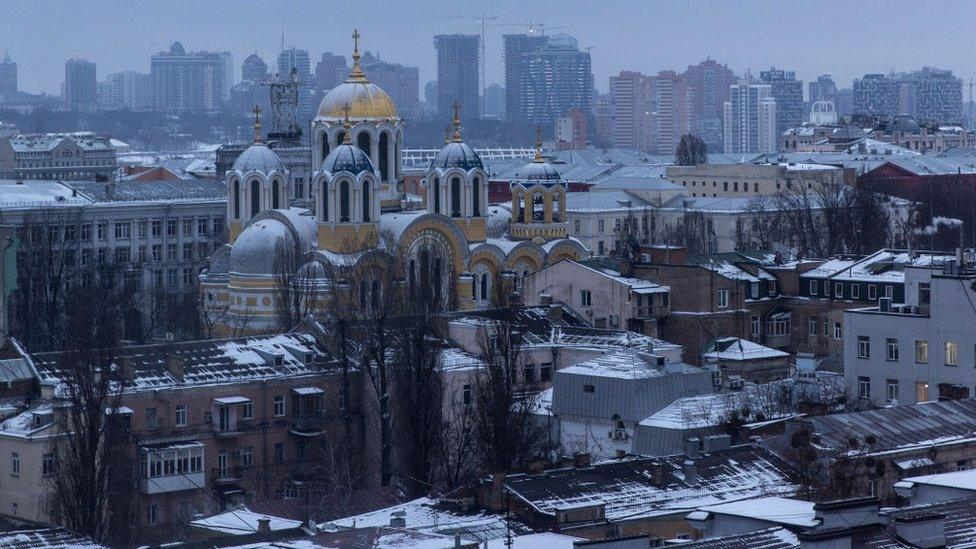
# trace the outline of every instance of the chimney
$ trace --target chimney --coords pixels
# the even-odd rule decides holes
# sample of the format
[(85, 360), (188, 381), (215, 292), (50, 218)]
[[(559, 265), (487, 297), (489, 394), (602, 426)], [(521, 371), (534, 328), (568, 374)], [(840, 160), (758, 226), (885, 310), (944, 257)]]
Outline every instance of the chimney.
[(406, 528), (405, 511), (395, 511), (390, 518), (390, 527), (399, 528)]
[(909, 513), (903, 516), (895, 516), (894, 521), (894, 531), (898, 537), (910, 543), (913, 547), (928, 548), (944, 547), (946, 544), (945, 517), (942, 513), (921, 511), (916, 513)]
[(547, 314), (548, 318), (551, 322), (562, 322), (563, 314), (563, 310), (561, 305), (555, 304), (550, 304), (548, 308)]
[(40, 383), (41, 398), (48, 400), (54, 399), (57, 382), (52, 380), (45, 380)]
[(492, 510), (502, 510), (504, 507), (504, 493), (506, 474), (502, 472), (492, 473), (491, 480), (491, 492), (489, 500), (489, 504)]
[(685, 439), (684, 444), (684, 455), (689, 458), (694, 458), (698, 457), (699, 453), (700, 443), (700, 439), (696, 437), (690, 437)]
[(719, 435), (714, 435), (706, 436), (704, 440), (704, 453), (714, 453), (729, 450), (731, 445), (731, 437), (727, 434), (721, 434)]
[(697, 468), (695, 463), (693, 459), (688, 459), (683, 462), (682, 466), (682, 470), (687, 484), (697, 484)]
[(263, 534), (268, 534), (271, 532), (270, 523), (270, 519), (266, 518), (260, 518), (257, 520), (258, 526), (258, 533)]
[(578, 452), (574, 454), (574, 468), (585, 468), (591, 466), (591, 454), (584, 452)]
[(649, 467), (651, 476), (651, 484), (658, 488), (663, 488), (665, 484), (665, 470), (666, 464), (661, 462), (656, 461), (651, 463)]
[(185, 360), (182, 356), (173, 354), (168, 356), (166, 360), (166, 367), (168, 372), (181, 383), (184, 381), (185, 367)]
[(552, 305), (553, 301), (552, 295), (547, 293), (539, 294), (540, 301), (540, 305), (544, 306), (548, 306)]

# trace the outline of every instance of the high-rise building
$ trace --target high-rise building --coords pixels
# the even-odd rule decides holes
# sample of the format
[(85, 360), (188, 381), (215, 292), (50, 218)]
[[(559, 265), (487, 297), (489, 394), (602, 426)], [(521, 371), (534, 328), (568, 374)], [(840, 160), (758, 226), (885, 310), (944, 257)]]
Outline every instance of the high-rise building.
[(694, 132), (696, 128), (695, 119), (693, 90), (684, 77), (673, 71), (662, 71), (651, 78), (651, 136), (650, 151), (659, 154), (673, 154), (682, 135)]
[(122, 108), (130, 110), (147, 110), (153, 107), (151, 78), (149, 74), (132, 71), (124, 71), (110, 74), (105, 78), (108, 85), (108, 103), (117, 108)]
[(614, 147), (648, 151), (652, 140), (652, 101), (651, 78), (639, 72), (624, 71), (610, 79), (611, 125), (611, 141)]
[(777, 145), (777, 114), (776, 101), (772, 96), (771, 86), (767, 84), (740, 83), (730, 86), (730, 97), (724, 106), (724, 153), (731, 154), (767, 153), (775, 152)]
[(65, 64), (64, 98), (66, 109), (73, 111), (81, 111), (94, 110), (97, 103), (97, 91), (96, 64), (85, 59), (68, 59)]
[(242, 64), (242, 81), (259, 82), (264, 82), (269, 79), (268, 67), (264, 60), (256, 53), (253, 53), (246, 58)]
[(520, 77), (520, 120), (547, 125), (552, 123), (556, 117), (565, 115), (570, 109), (577, 108), (588, 113), (592, 111), (593, 89), (593, 78), (589, 51), (580, 51), (576, 39), (566, 34), (558, 34), (549, 38), (545, 46), (533, 52), (524, 54), (522, 58), (522, 69)]
[(614, 145), (613, 138), (613, 106), (612, 95), (608, 94), (604, 94), (597, 97), (594, 104), (594, 146), (602, 148), (608, 148)]
[(485, 118), (489, 118), (499, 120), (506, 118), (506, 111), (507, 103), (506, 88), (496, 83), (490, 85), (485, 88), (484, 97), (484, 102), (485, 110), (484, 114)]
[(837, 90), (834, 102), (836, 111), (838, 116), (848, 116), (853, 113), (854, 93), (852, 88), (842, 88)]
[(437, 52), (437, 116), (447, 121), (453, 114), (453, 105), (456, 100), (460, 103), (460, 115), (462, 120), (474, 120), (480, 117), (479, 100), (481, 96), (479, 82), (480, 59), (479, 54), (480, 36), (476, 35), (454, 34), (450, 35), (436, 35), (434, 39)]
[(894, 116), (898, 114), (908, 114), (907, 110), (901, 110), (901, 84), (898, 79), (882, 74), (866, 74), (863, 78), (853, 80), (853, 114), (866, 114), (878, 116)]
[(17, 94), (18, 88), (18, 83), (17, 64), (10, 58), (9, 53), (5, 53), (2, 61), (0, 61), (0, 100), (10, 100)]
[(772, 68), (769, 70), (760, 72), (760, 80), (770, 86), (772, 96), (776, 101), (777, 111), (776, 115), (777, 125), (776, 130), (778, 136), (788, 129), (801, 126), (806, 117), (803, 98), (803, 82), (796, 79), (795, 72)]
[(424, 96), (425, 110), (428, 114), (432, 114), (436, 113), (437, 105), (438, 104), (437, 99), (438, 84), (436, 80), (426, 82), (424, 89)]
[(557, 117), (555, 121), (555, 148), (558, 150), (578, 150), (586, 148), (587, 123), (587, 114), (580, 109), (575, 108), (569, 110), (566, 116)]
[(321, 58), (316, 65), (315, 74), (313, 80), (313, 87), (319, 90), (330, 90), (343, 81), (346, 77), (349, 71), (345, 57), (341, 55), (326, 52), (321, 54)]
[(314, 114), (311, 102), (311, 70), (310, 57), (308, 51), (293, 47), (284, 50), (278, 55), (277, 70), (277, 78), (282, 81), (292, 78), (292, 69), (295, 69), (294, 76), (299, 83), (298, 92), (298, 104), (296, 114), (301, 122), (311, 118)]
[(229, 86), (225, 81), (228, 77), (228, 62), (233, 60), (227, 52), (208, 52), (204, 51), (188, 53), (180, 42), (174, 42), (169, 50), (158, 53), (151, 58), (151, 74), (154, 109), (161, 111), (183, 112), (188, 111), (200, 111), (213, 112), (221, 110), (225, 94), (229, 96)]
[(227, 103), (230, 98), (230, 89), (234, 82), (234, 61), (232, 53), (228, 51), (214, 52), (220, 59), (223, 73), (223, 77), (221, 81), (221, 103)]
[(518, 120), (520, 115), (522, 65), (523, 57), (527, 54), (532, 54), (545, 46), (549, 38), (541, 34), (510, 34), (503, 36), (504, 48), (505, 88), (505, 108), (506, 116), (513, 120)]
[(692, 90), (693, 108), (698, 135), (707, 144), (709, 151), (721, 151), (724, 143), (723, 129), (724, 109), (724, 103), (729, 100), (729, 94), (730, 86), (736, 83), (735, 74), (725, 65), (709, 58), (696, 65), (689, 66), (683, 74), (688, 87)]
[(808, 82), (808, 100), (811, 104), (818, 101), (826, 101), (835, 102), (837, 90), (836, 84), (830, 73), (825, 73), (818, 76), (816, 80)]
[(368, 74), (369, 80), (377, 85), (387, 92), (397, 106), (398, 113), (407, 117), (415, 117), (420, 115), (419, 84), (419, 68), (383, 61), (375, 54), (366, 50), (363, 55), (361, 63), (364, 71)]

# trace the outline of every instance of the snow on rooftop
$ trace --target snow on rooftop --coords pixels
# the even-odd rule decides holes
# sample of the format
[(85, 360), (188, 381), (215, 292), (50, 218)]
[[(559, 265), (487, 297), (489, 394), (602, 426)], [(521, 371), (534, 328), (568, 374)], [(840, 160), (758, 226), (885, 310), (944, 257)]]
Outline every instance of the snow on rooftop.
[(791, 381), (782, 379), (781, 381), (758, 385), (748, 385), (741, 391), (702, 395), (681, 398), (641, 421), (640, 426), (680, 430), (713, 427), (725, 421), (732, 410), (741, 410), (747, 408), (757, 413), (761, 411), (763, 402), (776, 397), (780, 388)]
[(512, 544), (508, 545), (506, 539), (496, 539), (487, 542), (487, 549), (506, 549), (510, 547), (513, 549), (573, 549), (575, 542), (585, 539), (551, 532), (544, 532), (542, 533), (530, 534), (512, 537)]
[(259, 520), (268, 519), (271, 531), (287, 530), (302, 527), (301, 521), (287, 519), (270, 515), (252, 512), (245, 508), (226, 512), (192, 521), (189, 525), (231, 535), (246, 535), (258, 532)]
[(710, 350), (702, 355), (704, 358), (713, 358), (719, 360), (725, 360), (742, 361), (781, 358), (789, 357), (788, 353), (764, 346), (758, 343), (739, 338), (728, 337), (717, 340)]
[(914, 483), (976, 491), (976, 470), (970, 469), (971, 470), (958, 471), (947, 473), (927, 475), (904, 478), (901, 482), (910, 482)]
[(813, 527), (819, 525), (815, 519), (814, 502), (786, 498), (773, 496), (750, 499), (702, 507), (697, 510), (702, 511), (730, 515), (804, 527)]
[(556, 375), (582, 375), (633, 380), (660, 377), (665, 376), (664, 372), (648, 362), (647, 358), (633, 351), (621, 350), (614, 350), (610, 352), (590, 359), (575, 365), (567, 367), (557, 371)]

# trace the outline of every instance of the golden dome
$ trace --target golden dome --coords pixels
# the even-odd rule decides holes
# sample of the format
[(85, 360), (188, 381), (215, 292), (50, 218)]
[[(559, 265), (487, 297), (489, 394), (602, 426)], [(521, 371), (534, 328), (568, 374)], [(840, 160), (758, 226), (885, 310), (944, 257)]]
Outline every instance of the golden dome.
[[(340, 119), (347, 116), (353, 119), (393, 119), (399, 117), (394, 103), (387, 93), (378, 86), (369, 82), (360, 65), (360, 54), (358, 48), (358, 40), (360, 36), (357, 29), (353, 34), (354, 41), (353, 66), (346, 80), (328, 92), (321, 102), (317, 112), (317, 117)], [(345, 112), (347, 104), (349, 111)]]

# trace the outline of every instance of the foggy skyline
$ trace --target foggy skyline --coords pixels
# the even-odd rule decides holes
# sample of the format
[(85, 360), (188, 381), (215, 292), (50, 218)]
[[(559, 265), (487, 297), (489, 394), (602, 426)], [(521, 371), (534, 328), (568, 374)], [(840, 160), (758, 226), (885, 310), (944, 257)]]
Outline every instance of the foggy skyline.
[(350, 3), (333, 1), (242, 1), (229, 10), (227, 4), (210, 0), (198, 1), (174, 0), (164, 3), (135, 3), (107, 0), (91, 0), (83, 4), (57, 0), (46, 2), (2, 2), (6, 24), (0, 45), (18, 64), (20, 90), (59, 94), (66, 58), (81, 57), (97, 62), (99, 81), (110, 73), (128, 69), (148, 73), (150, 56), (180, 40), (188, 50), (229, 50), (234, 54), (235, 82), (240, 79), (240, 63), (255, 50), (273, 71), (284, 31), (286, 44), (310, 51), (313, 69), (322, 52), (350, 55), (352, 28), (358, 27), (363, 36), (361, 49), (378, 52), (384, 60), (420, 67), (420, 86), (437, 77), (433, 38), (437, 33), (480, 33), (479, 14), (496, 15), (498, 24), (488, 26), (486, 83), (503, 82), (501, 34), (524, 32), (529, 22), (545, 23), (550, 32), (575, 35), (581, 48), (591, 47), (596, 89), (606, 92), (609, 77), (624, 69), (651, 73), (671, 69), (679, 71), (708, 57), (728, 65), (738, 76), (773, 66), (796, 71), (798, 78), (808, 82), (823, 72), (831, 72), (840, 88), (866, 73), (915, 70), (925, 65), (953, 70), (966, 83), (976, 72), (976, 62), (970, 54), (968, 21), (976, 15), (976, 3), (953, 1), (919, 4), (866, 1), (855, 3), (824, 1), (815, 6), (767, 1), (727, 2), (658, 2), (622, 1), (597, 4), (576, 0), (532, 2), (505, 0), (484, 4), (437, 1)]

